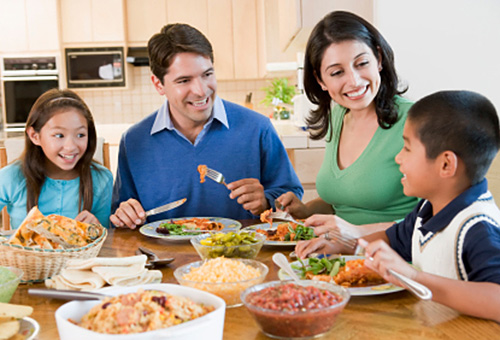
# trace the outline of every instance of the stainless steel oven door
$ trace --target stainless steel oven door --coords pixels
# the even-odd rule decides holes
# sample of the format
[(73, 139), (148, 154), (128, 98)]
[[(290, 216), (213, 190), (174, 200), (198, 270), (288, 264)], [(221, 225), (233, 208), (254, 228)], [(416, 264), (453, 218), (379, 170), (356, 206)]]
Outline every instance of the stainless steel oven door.
[(4, 98), (4, 123), (6, 131), (23, 131), (30, 111), (32, 106), (38, 97), (45, 92), (50, 89), (59, 87), (58, 76), (23, 76), (19, 77), (3, 77), (2, 82)]

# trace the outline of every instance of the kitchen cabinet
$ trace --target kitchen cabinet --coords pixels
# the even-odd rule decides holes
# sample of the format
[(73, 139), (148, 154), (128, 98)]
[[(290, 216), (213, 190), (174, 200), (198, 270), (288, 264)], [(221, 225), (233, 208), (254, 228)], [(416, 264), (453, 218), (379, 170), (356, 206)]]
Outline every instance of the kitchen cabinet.
[(124, 4), (123, 0), (60, 0), (61, 9), (62, 29), (62, 40), (64, 44), (74, 46), (100, 43), (98, 44), (106, 43), (123, 44), (125, 41), (124, 8)]
[(196, 28), (206, 35), (213, 47), (216, 74), (219, 80), (238, 79), (252, 79), (264, 77), (264, 57), (261, 46), (264, 34), (263, 21), (264, 0), (169, 0), (152, 0), (145, 3), (138, 0), (126, 0), (126, 11), (127, 43), (131, 46), (144, 46), (152, 35), (158, 32), (166, 23), (186, 23)]
[(267, 62), (286, 62), (295, 61), (297, 52), (304, 52), (308, 39), (313, 28), (325, 15), (335, 10), (346, 10), (357, 14), (364, 18), (369, 22), (373, 22), (373, 0), (356, 1), (348, 0), (266, 0), (265, 5), (265, 50)]
[(317, 173), (318, 173), (324, 158), (325, 148), (309, 148), (305, 149), (287, 149), (288, 152), (291, 157), (293, 166), (300, 181), (304, 189), (304, 195), (302, 201), (307, 202), (318, 197), (315, 184)]
[(140, 0), (126, 0), (126, 24), (127, 30), (126, 34), (128, 46), (143, 47), (151, 37), (153, 35), (159, 32), (162, 27), (167, 24), (167, 4), (165, 0), (150, 0), (146, 1)]
[(0, 53), (52, 52), (59, 49), (57, 0), (0, 0), (0, 32)]

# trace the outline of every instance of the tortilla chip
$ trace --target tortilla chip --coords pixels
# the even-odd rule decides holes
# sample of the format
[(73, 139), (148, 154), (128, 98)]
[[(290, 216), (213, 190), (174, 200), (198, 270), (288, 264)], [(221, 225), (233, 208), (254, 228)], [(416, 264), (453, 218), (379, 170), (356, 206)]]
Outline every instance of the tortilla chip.
[(31, 315), (33, 311), (33, 309), (31, 306), (2, 303), (0, 301), (0, 317), (14, 317), (12, 318), (18, 319)]
[(19, 332), (20, 328), (20, 322), (17, 320), (13, 321), (11, 321), (0, 323), (0, 339), (8, 339), (10, 338)]

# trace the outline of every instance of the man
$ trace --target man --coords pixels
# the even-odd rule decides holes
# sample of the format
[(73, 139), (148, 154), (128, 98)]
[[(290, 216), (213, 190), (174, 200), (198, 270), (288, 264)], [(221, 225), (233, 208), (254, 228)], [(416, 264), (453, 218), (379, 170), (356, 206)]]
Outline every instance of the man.
[[(274, 206), (274, 200), (286, 191), (292, 191), (301, 197), (303, 190), (277, 134), (268, 118), (238, 105), (220, 99), (216, 94), (217, 85), (213, 65), (213, 51), (210, 43), (203, 34), (191, 26), (183, 24), (169, 24), (147, 42), (153, 83), (159, 94), (166, 96), (166, 101), (160, 109), (133, 126), (123, 135), (120, 144), (118, 167), (116, 181), (114, 186), (111, 222), (116, 226), (133, 228), (146, 222), (145, 211), (185, 197), (188, 201), (174, 210), (149, 217), (148, 222), (167, 218), (197, 216), (215, 216), (239, 219), (249, 219)], [(210, 180), (202, 183), (196, 167), (202, 164), (222, 172), (226, 179), (227, 187)]]

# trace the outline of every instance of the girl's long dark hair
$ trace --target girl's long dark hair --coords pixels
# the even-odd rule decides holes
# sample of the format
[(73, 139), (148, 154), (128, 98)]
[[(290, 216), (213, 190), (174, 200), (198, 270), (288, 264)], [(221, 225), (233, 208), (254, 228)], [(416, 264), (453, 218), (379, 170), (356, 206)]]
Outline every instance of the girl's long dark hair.
[(380, 71), (381, 81), (379, 90), (374, 100), (375, 104), (378, 123), (383, 129), (388, 129), (397, 121), (398, 113), (393, 99), (395, 95), (404, 93), (408, 89), (398, 90), (398, 77), (395, 69), (393, 51), (387, 42), (374, 26), (362, 18), (352, 13), (343, 11), (334, 11), (325, 16), (314, 28), (310, 36), (306, 47), (304, 67), (304, 86), (307, 97), (313, 103), (317, 105), (317, 109), (313, 110), (307, 119), (307, 123), (311, 128), (310, 134), (312, 139), (320, 139), (326, 136), (330, 126), (330, 112), (331, 98), (328, 91), (323, 91), (317, 79), (321, 80), (321, 63), (325, 51), (331, 44), (350, 40), (359, 41), (367, 45), (373, 52), (377, 59), (381, 58), (382, 71)]
[[(26, 131), (31, 127), (39, 134), (42, 128), (55, 114), (70, 108), (76, 109), (83, 115), (87, 122), (88, 126), (88, 143), (87, 148), (83, 156), (78, 162), (75, 167), (79, 175), (80, 180), (79, 193), (79, 211), (86, 210), (91, 211), (93, 200), (93, 184), (91, 172), (91, 167), (95, 167), (92, 163), (92, 159), (96, 149), (97, 137), (94, 121), (89, 109), (83, 100), (75, 93), (69, 90), (50, 89), (39, 97), (34, 104), (28, 116), (26, 127)], [(38, 204), (40, 193), (47, 176), (45, 167), (46, 157), (41, 147), (34, 144), (25, 131), (25, 146), (24, 151), (20, 158), (21, 162), (22, 171), (26, 179), (27, 195), (27, 211)]]

